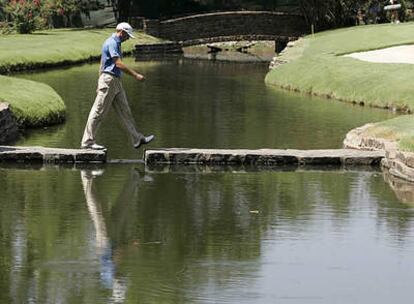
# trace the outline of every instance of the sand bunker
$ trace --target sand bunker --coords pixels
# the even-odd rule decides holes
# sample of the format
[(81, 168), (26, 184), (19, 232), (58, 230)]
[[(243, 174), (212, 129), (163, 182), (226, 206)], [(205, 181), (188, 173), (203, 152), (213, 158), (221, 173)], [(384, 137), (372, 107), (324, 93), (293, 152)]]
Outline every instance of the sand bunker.
[(371, 51), (365, 52), (353, 53), (344, 56), (350, 57), (364, 61), (380, 63), (403, 63), (414, 64), (414, 45), (404, 45), (406, 46), (401, 46)]

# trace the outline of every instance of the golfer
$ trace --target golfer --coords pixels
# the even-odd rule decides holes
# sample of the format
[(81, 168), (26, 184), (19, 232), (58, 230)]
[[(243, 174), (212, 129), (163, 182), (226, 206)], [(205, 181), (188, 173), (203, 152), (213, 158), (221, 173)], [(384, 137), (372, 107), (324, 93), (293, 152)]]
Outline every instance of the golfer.
[(98, 83), (97, 94), (95, 101), (89, 115), (82, 140), (81, 148), (86, 149), (105, 150), (106, 147), (96, 144), (96, 134), (101, 123), (111, 106), (114, 108), (121, 122), (130, 135), (133, 146), (137, 149), (143, 144), (147, 144), (154, 139), (154, 135), (145, 136), (137, 130), (135, 122), (127, 100), (126, 94), (121, 82), (121, 72), (125, 72), (139, 81), (145, 80), (144, 76), (126, 66), (122, 60), (121, 43), (131, 38), (135, 38), (133, 35), (133, 28), (127, 23), (124, 22), (117, 25), (115, 33), (104, 42), (102, 49), (100, 72)]

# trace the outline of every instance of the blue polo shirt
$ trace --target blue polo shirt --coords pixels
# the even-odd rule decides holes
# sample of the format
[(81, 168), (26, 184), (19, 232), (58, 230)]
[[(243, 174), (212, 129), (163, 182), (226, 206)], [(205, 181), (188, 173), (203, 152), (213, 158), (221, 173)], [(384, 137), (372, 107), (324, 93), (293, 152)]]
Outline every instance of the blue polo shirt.
[(121, 43), (121, 39), (116, 34), (112, 34), (112, 36), (107, 39), (104, 43), (102, 49), (102, 55), (101, 59), (102, 65), (102, 72), (108, 73), (113, 75), (117, 77), (121, 77), (121, 69), (117, 68), (113, 59), (117, 57), (122, 59)]

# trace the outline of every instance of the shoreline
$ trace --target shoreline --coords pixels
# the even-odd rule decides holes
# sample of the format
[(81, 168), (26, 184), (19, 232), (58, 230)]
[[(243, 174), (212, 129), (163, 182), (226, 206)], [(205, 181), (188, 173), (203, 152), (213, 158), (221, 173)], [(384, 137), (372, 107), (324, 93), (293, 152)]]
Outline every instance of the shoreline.
[[(289, 45), (280, 55), (275, 57), (266, 76), (265, 83), (290, 91), (355, 104), (364, 105), (374, 108), (386, 109), (405, 114), (411, 114), (414, 109), (414, 103), (410, 97), (414, 95), (409, 83), (410, 75), (414, 61), (413, 53), (414, 49), (413, 40), (407, 40), (403, 46), (401, 43), (413, 28), (413, 23), (407, 23), (404, 28), (405, 32), (401, 36), (400, 27), (384, 26), (363, 26), (355, 28), (334, 30), (302, 38)], [(411, 116), (403, 115), (398, 117), (373, 124), (368, 124), (350, 131), (346, 136), (343, 143), (344, 147), (362, 150), (370, 150), (383, 151), (387, 154), (382, 163), (382, 168), (394, 177), (414, 182), (414, 130), (414, 120)], [(382, 31), (395, 35), (399, 39), (386, 41), (381, 36)], [(364, 41), (368, 33), (377, 35), (378, 41)], [(354, 37), (358, 43), (348, 42), (346, 38)], [(333, 39), (337, 39), (342, 45), (337, 45)], [(317, 43), (326, 44), (318, 48)]]

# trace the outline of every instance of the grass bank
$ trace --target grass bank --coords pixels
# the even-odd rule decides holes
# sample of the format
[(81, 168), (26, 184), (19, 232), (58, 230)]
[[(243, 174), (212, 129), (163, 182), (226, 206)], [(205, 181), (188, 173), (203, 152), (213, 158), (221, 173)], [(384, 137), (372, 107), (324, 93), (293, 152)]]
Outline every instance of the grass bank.
[(27, 80), (4, 76), (0, 76), (0, 101), (9, 103), (12, 111), (16, 117), (19, 127), (39, 127), (58, 123), (64, 120), (66, 107), (61, 97), (49, 86), (45, 84)]
[[(337, 99), (343, 101), (390, 109), (411, 114), (414, 110), (414, 87), (410, 79), (414, 79), (414, 65), (408, 64), (370, 63), (343, 56), (347, 54), (409, 44), (414, 44), (414, 23), (405, 23), (403, 24), (390, 24), (362, 26), (323, 32), (303, 38), (291, 48), (287, 48), (279, 59), (287, 62), (270, 71), (266, 77), (266, 83), (287, 89)], [(390, 139), (397, 141), (401, 150), (414, 151), (414, 117), (410, 116), (401, 116), (375, 125), (367, 130), (367, 136)]]
[[(5, 74), (9, 72), (67, 65), (90, 61), (99, 59), (103, 41), (115, 31), (109, 29), (65, 29), (57, 30), (40, 31), (29, 35), (0, 35), (0, 74)], [(65, 114), (65, 106), (61, 97), (48, 85), (31, 81), (5, 76), (0, 76), (0, 100), (9, 104), (21, 127), (38, 127), (58, 123), (64, 120)], [(159, 39), (140, 33), (136, 33), (137, 39), (130, 40), (123, 44), (123, 52), (128, 53), (132, 51), (136, 43), (157, 43)]]
[[(114, 30), (110, 29), (61, 29), (57, 30), (40, 31), (29, 35), (4, 35), (0, 36), (0, 73), (3, 74), (10, 72), (29, 69), (49, 67), (85, 62), (98, 59), (100, 57), (101, 47), (105, 39), (109, 37)], [(127, 53), (132, 51), (136, 43), (156, 43), (160, 41), (156, 38), (142, 33), (136, 33), (137, 39), (132, 39), (122, 44), (123, 53)]]
[(405, 23), (403, 24), (390, 24), (362, 26), (324, 32), (306, 37), (295, 46), (289, 49), (279, 58), (289, 62), (269, 72), (266, 78), (266, 83), (288, 89), (333, 98), (344, 101), (364, 104), (377, 107), (394, 109), (411, 113), (414, 109), (414, 87), (409, 80), (414, 78), (414, 66), (409, 64), (390, 64), (365, 62), (341, 55), (408, 44), (414, 44), (414, 23)]

